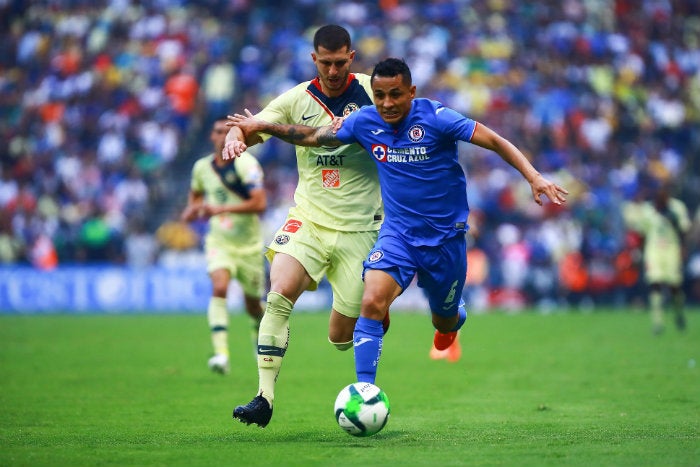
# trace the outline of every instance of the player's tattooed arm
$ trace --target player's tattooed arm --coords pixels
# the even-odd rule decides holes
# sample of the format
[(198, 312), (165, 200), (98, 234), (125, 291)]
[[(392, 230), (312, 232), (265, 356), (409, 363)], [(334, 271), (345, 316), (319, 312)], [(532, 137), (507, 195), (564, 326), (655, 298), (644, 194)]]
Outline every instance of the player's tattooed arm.
[(316, 127), (310, 127), (302, 125), (275, 125), (267, 131), (270, 134), (290, 143), (303, 146), (337, 146), (342, 144), (336, 137), (332, 126)]
[(318, 127), (313, 127), (302, 125), (279, 124), (267, 122), (253, 117), (249, 112), (245, 112), (249, 115), (244, 115), (236, 114), (232, 116), (228, 116), (229, 123), (238, 127), (247, 135), (254, 133), (267, 133), (284, 141), (293, 144), (301, 146), (339, 146), (344, 144), (336, 138), (333, 125)]

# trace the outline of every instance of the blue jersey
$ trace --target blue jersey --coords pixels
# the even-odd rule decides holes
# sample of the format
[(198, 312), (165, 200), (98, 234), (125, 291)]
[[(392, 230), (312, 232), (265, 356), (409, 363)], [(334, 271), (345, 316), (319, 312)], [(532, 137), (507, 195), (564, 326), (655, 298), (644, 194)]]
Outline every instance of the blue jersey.
[(466, 192), (466, 177), (458, 161), (457, 140), (470, 142), (477, 123), (438, 102), (427, 99), (419, 98), (413, 100), (411, 110), (398, 127), (387, 124), (381, 117), (374, 106), (365, 106), (349, 115), (335, 136), (344, 143), (357, 142), (373, 157), (377, 165), (386, 218), (381, 228), (383, 232), (392, 231), (401, 236), (412, 246), (435, 246), (454, 236), (462, 234), (466, 231), (469, 211)]

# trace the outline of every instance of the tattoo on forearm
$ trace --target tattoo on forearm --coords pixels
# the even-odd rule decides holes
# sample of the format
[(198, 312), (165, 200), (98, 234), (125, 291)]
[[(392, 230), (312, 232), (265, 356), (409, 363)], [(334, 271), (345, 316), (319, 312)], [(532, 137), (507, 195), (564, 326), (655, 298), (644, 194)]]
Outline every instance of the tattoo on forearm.
[(265, 131), (272, 135), (286, 142), (293, 144), (310, 146), (331, 144), (340, 142), (335, 136), (331, 127), (324, 127), (318, 128), (301, 125), (277, 125), (271, 125)]
[(293, 144), (302, 140), (307, 136), (302, 133), (298, 132), (294, 126), (290, 125), (273, 125), (270, 129), (270, 134), (279, 138), (286, 142)]
[(318, 130), (316, 134), (317, 138), (317, 142), (323, 145), (334, 143), (338, 143), (338, 140), (333, 132), (331, 127), (325, 127)]

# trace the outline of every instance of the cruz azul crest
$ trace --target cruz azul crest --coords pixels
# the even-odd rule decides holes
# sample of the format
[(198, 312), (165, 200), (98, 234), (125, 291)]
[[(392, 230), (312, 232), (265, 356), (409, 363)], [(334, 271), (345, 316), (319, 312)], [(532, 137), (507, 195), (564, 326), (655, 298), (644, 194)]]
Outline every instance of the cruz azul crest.
[(413, 125), (408, 131), (408, 136), (411, 141), (416, 143), (422, 141), (425, 135), (425, 132), (422, 126), (418, 125)]

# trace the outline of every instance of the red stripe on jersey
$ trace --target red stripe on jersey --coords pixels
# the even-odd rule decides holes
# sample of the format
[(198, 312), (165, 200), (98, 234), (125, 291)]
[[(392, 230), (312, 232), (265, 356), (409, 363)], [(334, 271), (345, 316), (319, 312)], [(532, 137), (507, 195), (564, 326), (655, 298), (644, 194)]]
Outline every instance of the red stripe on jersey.
[(307, 88), (306, 92), (322, 107), (322, 109), (333, 119), (335, 116), (331, 110), (316, 96), (310, 91)]

